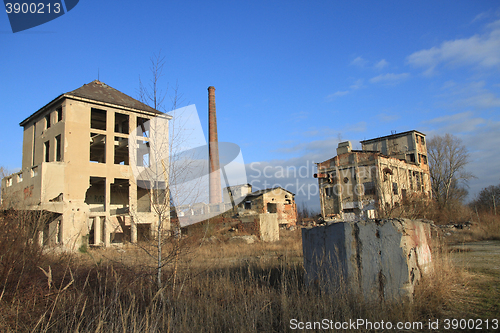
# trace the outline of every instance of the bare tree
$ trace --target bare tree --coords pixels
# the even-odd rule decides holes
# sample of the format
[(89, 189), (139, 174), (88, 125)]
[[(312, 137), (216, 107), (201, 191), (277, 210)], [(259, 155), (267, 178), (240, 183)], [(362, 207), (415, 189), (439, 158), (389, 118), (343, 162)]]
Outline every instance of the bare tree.
[(478, 210), (483, 211), (488, 211), (497, 216), (497, 211), (500, 207), (500, 184), (495, 186), (492, 185), (482, 189), (477, 196), (475, 200), (471, 202), (470, 206)]
[(428, 142), (427, 146), (432, 190), (434, 199), (440, 208), (450, 208), (453, 202), (461, 202), (467, 194), (466, 188), (468, 181), (474, 177), (471, 173), (466, 171), (466, 166), (469, 161), (469, 154), (466, 147), (458, 137), (450, 134), (432, 137)]
[[(186, 108), (178, 108), (183, 102), (177, 84), (171, 89), (169, 109), (165, 106), (169, 90), (167, 83), (165, 91), (161, 89), (161, 80), (165, 63), (165, 59), (160, 52), (152, 57), (150, 66), (151, 78), (146, 86), (140, 79), (139, 86), (139, 98), (142, 102), (163, 113), (157, 117), (140, 126), (146, 140), (144, 147), (147, 151), (148, 160), (138, 164), (148, 167), (132, 165), (135, 170), (137, 185), (148, 190), (152, 210), (157, 214), (157, 221), (153, 246), (138, 244), (156, 263), (156, 282), (159, 290), (164, 288), (166, 282), (162, 280), (163, 269), (166, 265), (173, 264), (173, 273), (169, 283), (175, 293), (177, 274), (177, 267), (182, 244), (180, 240), (180, 225), (178, 219), (171, 219), (172, 199), (182, 197), (177, 193), (180, 187), (174, 185), (185, 183), (198, 177), (193, 172), (204, 172), (189, 164), (190, 158), (189, 153), (181, 154), (189, 145), (190, 135), (186, 118), (182, 114)], [(194, 200), (199, 196), (200, 187), (194, 186), (183, 186), (183, 197)], [(141, 149), (134, 140), (131, 144), (131, 161), (136, 161), (142, 156), (137, 152)], [(171, 119), (166, 113), (175, 110), (175, 115)], [(179, 204), (191, 204), (194, 202), (175, 202)], [(178, 159), (183, 159), (183, 163), (179, 163)]]

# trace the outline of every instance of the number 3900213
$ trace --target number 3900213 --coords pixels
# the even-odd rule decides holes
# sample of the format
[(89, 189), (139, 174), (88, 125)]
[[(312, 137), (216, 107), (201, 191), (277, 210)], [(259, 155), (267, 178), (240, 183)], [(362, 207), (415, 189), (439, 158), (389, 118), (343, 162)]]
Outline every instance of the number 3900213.
[(33, 14), (40, 14), (53, 13), (57, 14), (61, 12), (61, 4), (56, 2), (52, 4), (50, 3), (5, 3), (7, 15), (12, 13), (19, 14), (19, 13), (26, 14), (28, 13)]

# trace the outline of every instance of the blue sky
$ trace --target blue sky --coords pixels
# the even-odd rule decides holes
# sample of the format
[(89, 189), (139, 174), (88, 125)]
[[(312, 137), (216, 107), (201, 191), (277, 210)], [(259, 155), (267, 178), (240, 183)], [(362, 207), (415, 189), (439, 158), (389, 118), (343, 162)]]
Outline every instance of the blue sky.
[[(74, 9), (57, 19), (26, 31), (13, 34), (6, 14), (0, 14), (0, 98), (2, 105), (0, 165), (12, 169), (21, 168), (22, 131), (18, 123), (60, 94), (73, 90), (98, 78), (118, 90), (137, 98), (140, 76), (144, 82), (150, 78), (150, 57), (161, 51), (166, 61), (163, 84), (178, 85), (186, 104), (196, 104), (205, 133), (207, 128), (207, 86), (216, 86), (219, 140), (233, 142), (241, 146), (249, 177), (256, 187), (262, 187), (263, 179), (254, 176), (268, 166), (269, 185), (288, 185), (300, 203), (305, 200), (313, 207), (319, 207), (319, 198), (302, 191), (313, 183), (314, 163), (333, 157), (339, 140), (351, 140), (356, 148), (361, 140), (416, 129), (429, 135), (451, 133), (462, 139), (472, 155), (469, 170), (478, 177), (470, 183), (471, 197), (485, 186), (500, 184), (500, 6), (498, 1), (327, 1), (317, 2), (289, 1), (285, 2), (129, 1), (113, 2), (81, 0)], [(288, 168), (288, 176), (275, 175), (280, 168)], [(297, 175), (301, 166), (304, 177)]]

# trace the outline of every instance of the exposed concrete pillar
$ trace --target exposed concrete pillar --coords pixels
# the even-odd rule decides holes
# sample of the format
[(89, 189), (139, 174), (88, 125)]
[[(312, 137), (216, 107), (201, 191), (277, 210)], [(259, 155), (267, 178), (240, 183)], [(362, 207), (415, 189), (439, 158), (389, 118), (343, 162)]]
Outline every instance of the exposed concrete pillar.
[(38, 233), (38, 243), (40, 247), (43, 247), (44, 244), (42, 243), (44, 242), (43, 235), (43, 230), (40, 230)]
[(137, 243), (138, 236), (137, 229), (137, 225), (136, 221), (137, 217), (137, 186), (135, 182), (131, 179), (129, 181), (130, 186), (129, 187), (129, 212), (131, 224), (131, 237), (130, 241), (133, 243)]
[(132, 215), (131, 218), (131, 243), (137, 243), (138, 237), (137, 225), (134, 217)]
[(111, 184), (114, 179), (111, 179), (107, 177), (105, 183), (106, 183), (105, 188), (105, 215), (103, 223), (104, 225), (104, 242), (106, 247), (110, 247), (110, 236), (111, 230), (109, 222), (110, 220), (110, 202)]
[(93, 219), (94, 231), (94, 245), (100, 245), (102, 241), (102, 233), (103, 227), (101, 221), (101, 217), (97, 216), (92, 218)]
[(109, 216), (102, 216), (104, 217), (99, 217), (99, 219), (102, 219), (102, 222), (104, 226), (103, 230), (104, 236), (104, 243), (105, 247), (109, 247), (110, 245), (110, 239), (111, 229), (110, 225), (108, 221), (109, 220)]
[(210, 204), (213, 204), (222, 202), (220, 171), (218, 144), (218, 140), (216, 116), (215, 95), (215, 88), (212, 86), (208, 87), (209, 95), (209, 159), (210, 169), (209, 184)]

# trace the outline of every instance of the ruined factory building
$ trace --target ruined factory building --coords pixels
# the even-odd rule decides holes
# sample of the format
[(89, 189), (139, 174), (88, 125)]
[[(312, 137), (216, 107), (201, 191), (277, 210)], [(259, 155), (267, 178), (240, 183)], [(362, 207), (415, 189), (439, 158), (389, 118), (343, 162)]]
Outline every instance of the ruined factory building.
[(318, 179), (320, 194), (321, 212), (325, 220), (340, 220), (349, 221), (376, 218), (378, 212), (396, 209), (406, 202), (431, 197), (431, 189), (425, 135), (419, 131), (414, 130), (360, 142), (363, 150), (353, 150), (350, 141), (338, 143), (337, 156), (317, 164), (317, 173), (313, 176)]
[(251, 192), (251, 185), (247, 184), (250, 193), (246, 194), (245, 198), (238, 206), (238, 214), (241, 216), (256, 214), (276, 213), (279, 226), (283, 227), (286, 226), (291, 226), (296, 224), (297, 217), (296, 212), (296, 206), (293, 193), (280, 187), (270, 188)]
[[(22, 170), (2, 180), (3, 206), (49, 212), (51, 218), (39, 240), (45, 244), (57, 245), (67, 250), (76, 250), (83, 244), (104, 245), (125, 240), (137, 241), (142, 235), (147, 236), (154, 229), (158, 219), (152, 208), (148, 191), (134, 180), (131, 166), (149, 162), (149, 135), (148, 120), (161, 115), (165, 118), (171, 118), (99, 81), (96, 80), (73, 91), (60, 95), (24, 120), (19, 124), (24, 128)], [(140, 149), (136, 161), (129, 161), (129, 139), (136, 140)]]

